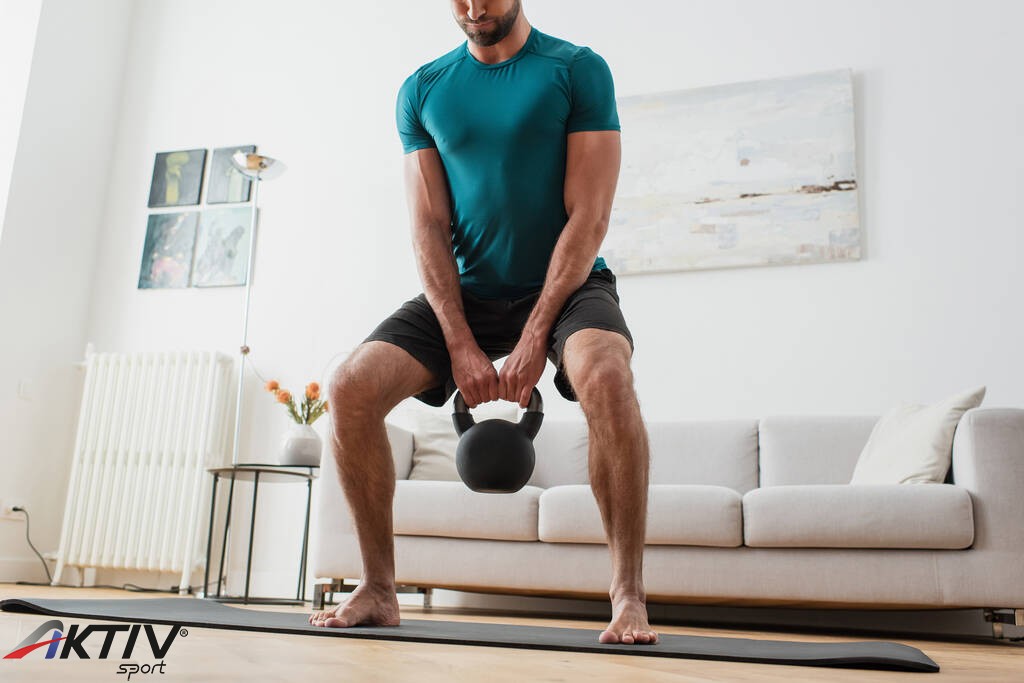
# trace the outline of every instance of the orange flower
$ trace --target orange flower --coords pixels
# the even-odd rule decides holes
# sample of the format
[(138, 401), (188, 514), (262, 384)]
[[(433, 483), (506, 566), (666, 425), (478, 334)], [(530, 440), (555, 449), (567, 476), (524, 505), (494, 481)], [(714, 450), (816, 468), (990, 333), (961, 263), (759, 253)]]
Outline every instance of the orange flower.
[(288, 404), (291, 400), (291, 394), (286, 390), (277, 390), (276, 394), (278, 402), (280, 402), (284, 404)]
[(323, 408), (325, 412), (328, 412), (329, 410), (328, 400), (323, 403)]
[(271, 392), (276, 392), (280, 387), (279, 383), (275, 380), (270, 380), (265, 384), (265, 389)]

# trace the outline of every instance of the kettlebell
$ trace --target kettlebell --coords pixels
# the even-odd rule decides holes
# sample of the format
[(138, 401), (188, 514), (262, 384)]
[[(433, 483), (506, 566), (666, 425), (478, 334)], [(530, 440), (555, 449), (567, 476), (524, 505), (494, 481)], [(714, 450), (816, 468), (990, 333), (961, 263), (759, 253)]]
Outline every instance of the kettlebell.
[(460, 392), (456, 392), (453, 403), (453, 423), (460, 438), (456, 451), (456, 466), (460, 477), (471, 490), (483, 493), (513, 493), (521, 489), (531, 477), (535, 464), (535, 452), (533, 440), (540, 428), (543, 417), (543, 404), (540, 392), (534, 388), (526, 411), (518, 423), (496, 418), (475, 423)]

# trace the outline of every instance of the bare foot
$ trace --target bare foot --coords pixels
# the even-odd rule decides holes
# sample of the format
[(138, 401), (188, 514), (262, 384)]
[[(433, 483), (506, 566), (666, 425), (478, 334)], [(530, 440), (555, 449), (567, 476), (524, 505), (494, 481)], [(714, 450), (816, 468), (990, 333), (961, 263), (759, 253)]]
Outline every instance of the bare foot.
[(638, 597), (633, 596), (612, 600), (613, 610), (612, 619), (607, 629), (600, 634), (599, 643), (644, 644), (656, 644), (658, 640), (657, 634), (651, 629), (644, 600)]
[(342, 628), (365, 624), (379, 626), (398, 626), (400, 622), (399, 607), (395, 591), (370, 587), (368, 584), (359, 584), (346, 601), (331, 609), (312, 612), (308, 622), (316, 626), (337, 627)]

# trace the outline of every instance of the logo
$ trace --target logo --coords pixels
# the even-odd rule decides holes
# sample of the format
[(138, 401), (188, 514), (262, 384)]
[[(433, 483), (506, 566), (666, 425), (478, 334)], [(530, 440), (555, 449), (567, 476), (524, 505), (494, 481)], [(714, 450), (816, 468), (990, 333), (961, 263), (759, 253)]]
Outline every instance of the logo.
[[(97, 659), (108, 659), (113, 651), (120, 654), (120, 659), (131, 659), (141, 639), (139, 634), (144, 634), (144, 639), (153, 658), (161, 661), (151, 664), (121, 664), (116, 673), (127, 674), (127, 681), (135, 674), (166, 673), (164, 669), (166, 664), (163, 660), (178, 635), (187, 636), (187, 630), (180, 625), (172, 625), (162, 640), (157, 634), (153, 624), (91, 624), (81, 628), (76, 624), (71, 624), (67, 632), (61, 620), (49, 620), (42, 624), (3, 658), (8, 659), (22, 659), (33, 652), (45, 648), (43, 659), (68, 659), (73, 656), (79, 659), (91, 659), (84, 647), (84, 641), (94, 634), (100, 633), (104, 636)], [(127, 635), (114, 651), (115, 641), (120, 633)], [(146, 649), (144, 645), (137, 649)]]

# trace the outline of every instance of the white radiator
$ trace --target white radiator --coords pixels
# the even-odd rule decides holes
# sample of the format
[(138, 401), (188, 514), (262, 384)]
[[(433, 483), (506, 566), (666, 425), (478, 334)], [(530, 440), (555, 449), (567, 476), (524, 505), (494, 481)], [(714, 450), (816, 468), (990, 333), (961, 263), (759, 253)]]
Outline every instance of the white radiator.
[(208, 509), (212, 478), (204, 468), (229, 464), (231, 451), (230, 389), (233, 360), (218, 352), (141, 352), (137, 353), (89, 353), (65, 510), (53, 584), (59, 584), (65, 566), (181, 572), (181, 591), (188, 588), (191, 573), (204, 561), (203, 509)]

